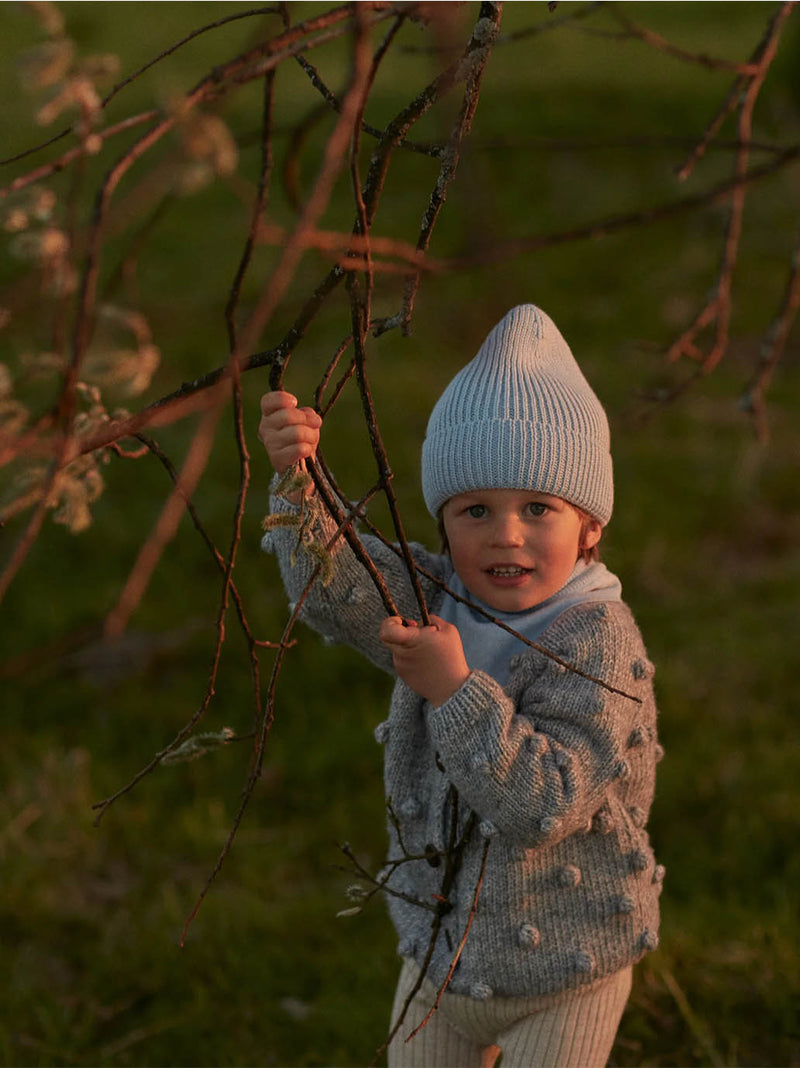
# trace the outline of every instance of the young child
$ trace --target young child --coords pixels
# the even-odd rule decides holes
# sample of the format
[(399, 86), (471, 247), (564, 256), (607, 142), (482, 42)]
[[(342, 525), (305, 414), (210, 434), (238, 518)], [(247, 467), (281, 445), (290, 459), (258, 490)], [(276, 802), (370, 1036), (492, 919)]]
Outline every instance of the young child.
[[(613, 487), (607, 417), (553, 321), (533, 304), (513, 308), (489, 334), (474, 359), (455, 376), (432, 411), (422, 453), (422, 488), (427, 507), (444, 530), (446, 553), (437, 555), (412, 545), (432, 621), (423, 627), (403, 560), (376, 537), (361, 538), (397, 603), (398, 616), (388, 618), (371, 579), (341, 537), (333, 550), (332, 578), (314, 583), (301, 617), (326, 637), (347, 642), (397, 678), (388, 718), (375, 732), (385, 749), (385, 782), (390, 814), (387, 896), (403, 962), (392, 1018), (395, 1022), (415, 987), (405, 1018), (388, 1050), (389, 1065), (490, 1066), (502, 1050), (503, 1068), (605, 1065), (630, 991), (632, 964), (658, 945), (658, 902), (664, 868), (655, 863), (645, 828), (659, 756), (651, 665), (618, 581), (595, 557), (602, 529), (612, 514)], [(259, 433), (278, 475), (316, 451), (322, 419), (288, 393), (265, 394)], [(265, 537), (265, 547), (276, 552), (289, 598), (298, 600), (319, 560), (296, 549), (297, 530), (277, 526)], [(437, 1010), (410, 1042), (404, 1040), (425, 1019), (451, 969), (452, 975)], [(320, 509), (316, 538), (327, 542), (337, 525)], [(487, 615), (557, 656), (553, 660), (496, 624)], [(274, 513), (298, 511), (298, 500), (272, 499)], [(441, 891), (449, 847), (451, 875), (445, 902)], [(433, 910), (439, 902), (438, 935), (430, 952)]]

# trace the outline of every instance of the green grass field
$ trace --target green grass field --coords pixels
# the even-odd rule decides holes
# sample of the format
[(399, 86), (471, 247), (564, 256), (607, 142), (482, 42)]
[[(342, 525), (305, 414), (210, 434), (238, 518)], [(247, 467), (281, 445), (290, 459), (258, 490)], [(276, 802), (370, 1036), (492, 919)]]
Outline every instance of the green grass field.
[[(380, 866), (384, 844), (380, 753), (371, 732), (385, 714), (391, 683), (342, 648), (327, 648), (302, 628), (282, 670), (263, 776), (228, 859), (180, 948), (183, 927), (229, 832), (249, 766), (249, 743), (231, 745), (195, 763), (160, 767), (94, 825), (92, 805), (122, 787), (187, 722), (205, 695), (221, 577), (197, 534), (184, 519), (121, 646), (108, 649), (98, 635), (169, 488), (164, 469), (150, 457), (111, 462), (90, 529), (76, 536), (49, 521), (0, 609), (0, 776), (0, 1060), (6, 1065), (366, 1066), (384, 1037), (397, 969), (393, 933), (379, 901), (358, 918), (335, 918), (346, 904), (338, 843), (348, 841), (368, 866)], [(746, 217), (729, 352), (716, 372), (676, 401), (641, 416), (645, 392), (676, 380), (662, 354), (700, 306), (716, 277), (725, 206), (593, 241), (565, 245), (423, 281), (410, 338), (388, 333), (370, 351), (375, 396), (409, 535), (434, 542), (416, 483), (419, 448), (431, 403), (508, 305), (532, 299), (554, 315), (610, 413), (618, 504), (603, 551), (639, 621), (655, 664), (664, 749), (650, 831), (666, 869), (661, 948), (642, 963), (611, 1061), (616, 1066), (799, 1066), (798, 993), (797, 607), (800, 584), (797, 493), (800, 381), (796, 330), (772, 386), (769, 444), (760, 443), (738, 401), (752, 374), (762, 336), (778, 306), (797, 233), (797, 169), (755, 187)], [(673, 174), (687, 150), (663, 139), (699, 136), (726, 94), (731, 75), (678, 62), (635, 41), (619, 42), (566, 27), (498, 50), (488, 69), (470, 144), (430, 250), (435, 257), (476, 251), (492, 241), (557, 231), (697, 191), (728, 173), (730, 154), (711, 154), (703, 171), (681, 186)], [(247, 186), (230, 181), (181, 199), (167, 212), (139, 258), (134, 286), (164, 357), (146, 401), (225, 361), (223, 310), (247, 225)], [(235, 10), (229, 3), (63, 4), (69, 30), (85, 52), (116, 52), (126, 73), (195, 27)], [(244, 381), (253, 476), (236, 576), (256, 636), (277, 640), (288, 615), (274, 562), (258, 550), (270, 471), (254, 433), (266, 371)], [(631, 4), (624, 11), (687, 49), (745, 59), (758, 41), (772, 4)], [(108, 121), (186, 90), (215, 63), (245, 47), (256, 25), (245, 21), (206, 35), (160, 65), (113, 102)], [(16, 84), (13, 57), (38, 39), (30, 14), (8, 3), (1, 7), (0, 142), (6, 156), (43, 136)], [(756, 114), (759, 138), (796, 144), (800, 127), (796, 13)], [(345, 395), (325, 428), (324, 451), (348, 493), (357, 497), (375, 478), (355, 391)], [(219, 679), (204, 729), (250, 731), (255, 712), (244, 645), (231, 615)], [(398, 160), (384, 196), (380, 233), (412, 240), (436, 170), (430, 160)], [(227, 546), (239, 470), (227, 420), (195, 500), (219, 547)], [(340, 295), (298, 348), (285, 383), (306, 400), (347, 327), (347, 301)], [(430, 74), (429, 60), (412, 52), (386, 71), (376, 90), (373, 122), (385, 121)], [(327, 267), (322, 255), (310, 253), (262, 343), (274, 344)], [(103, 278), (110, 278), (131, 218), (153, 210), (140, 171), (120, 190), (119, 230), (112, 235)], [(317, 100), (301, 75), (281, 72), (279, 123), (306, 113)], [(256, 131), (258, 93), (250, 86), (221, 109), (241, 139)], [(507, 4), (504, 32), (547, 20), (547, 4)], [(179, 463), (196, 422), (158, 430), (161, 447)], [(41, 344), (34, 327), (0, 333), (0, 360), (12, 366), (19, 343)], [(396, 312), (402, 283), (391, 275), (377, 283), (375, 315)], [(570, 141), (646, 138), (661, 145), (579, 150)], [(251, 305), (275, 255), (262, 249), (244, 298)], [(344, 182), (323, 225), (351, 226)], [(12, 293), (18, 264), (0, 250), (0, 286)], [(347, 71), (340, 52), (319, 61), (335, 87)], [(20, 516), (0, 531), (3, 560), (24, 525)], [(256, 180), (256, 149), (243, 149), (238, 174)], [(274, 218), (291, 226), (291, 207), (278, 193)], [(0, 171), (3, 184), (32, 163)], [(114, 153), (90, 168), (95, 183)], [(442, 133), (434, 116), (419, 137)], [(296, 16), (325, 6), (292, 4)]]

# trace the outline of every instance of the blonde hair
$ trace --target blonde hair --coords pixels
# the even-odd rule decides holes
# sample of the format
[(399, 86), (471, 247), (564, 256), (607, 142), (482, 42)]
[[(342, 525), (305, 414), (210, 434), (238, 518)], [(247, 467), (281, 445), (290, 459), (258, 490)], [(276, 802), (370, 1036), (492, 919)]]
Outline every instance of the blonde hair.
[(600, 560), (600, 541), (602, 538), (602, 527), (600, 537), (596, 543), (590, 547), (583, 546), (590, 523), (595, 522), (594, 518), (582, 509), (572, 504), (572, 506), (580, 517), (581, 523), (579, 534), (579, 546), (578, 559), (582, 559), (588, 564)]

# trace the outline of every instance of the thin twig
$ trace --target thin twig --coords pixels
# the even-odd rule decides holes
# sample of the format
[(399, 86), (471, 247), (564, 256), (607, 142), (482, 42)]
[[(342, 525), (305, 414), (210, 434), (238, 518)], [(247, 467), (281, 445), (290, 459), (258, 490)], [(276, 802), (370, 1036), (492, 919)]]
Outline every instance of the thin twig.
[[(345, 522), (345, 513), (339, 506), (336, 499), (328, 486), (324, 471), (322, 459), (318, 451), (316, 460), (306, 460), (307, 469), (314, 481), (317, 492), (320, 496), (327, 511), (339, 526), (339, 534), (343, 536), (372, 581), (388, 615), (395, 616), (398, 612), (390, 591), (382, 575), (369, 556), (357, 535), (352, 528), (352, 522)], [(380, 482), (377, 487), (383, 488)], [(360, 511), (353, 514), (361, 515)]]
[(425, 626), (430, 624), (430, 619), (427, 607), (407, 538), (405, 534), (396, 496), (391, 485), (393, 476), (379, 428), (374, 403), (367, 378), (364, 344), (367, 324), (362, 321), (358, 334), (354, 331), (356, 374), (362, 401), (362, 405), (373, 452), (378, 466), (379, 476), (389, 508), (393, 526), (399, 543), (401, 555), (405, 563), (409, 579), (419, 608), (421, 620)]
[[(751, 77), (739, 107), (738, 130), (739, 147), (735, 159), (731, 205), (718, 278), (713, 294), (691, 324), (671, 346), (667, 354), (668, 361), (672, 362), (685, 355), (702, 363), (703, 372), (707, 374), (714, 370), (727, 349), (732, 305), (732, 283), (738, 256), (748, 186), (746, 180), (748, 173), (749, 147), (752, 136), (752, 119), (756, 101), (776, 52), (781, 31), (795, 4), (795, 0), (782, 4), (770, 23), (762, 40), (756, 49), (749, 69), (745, 72)], [(714, 341), (709, 351), (704, 355), (696, 345), (697, 336), (714, 321), (716, 325)]]
[(222, 409), (218, 406), (206, 413), (196, 432), (185, 461), (178, 482), (171, 491), (156, 523), (142, 546), (132, 569), (115, 606), (106, 617), (104, 633), (107, 638), (117, 638), (125, 629), (131, 616), (138, 606), (164, 550), (177, 532), (178, 525), (186, 507), (186, 500), (192, 496), (205, 468), (213, 446), (216, 428)]
[[(636, 23), (628, 16), (620, 5), (608, 2), (604, 7), (625, 29), (624, 35), (615, 35), (617, 39), (637, 39), (654, 49), (682, 61), (703, 66), (711, 70), (729, 70), (745, 76), (751, 76), (757, 73), (757, 67), (753, 60), (747, 63), (743, 63), (702, 53), (693, 53), (672, 44), (663, 36)], [(601, 30), (596, 33), (605, 35)]]
[[(217, 626), (218, 635), (217, 648), (220, 653), (225, 634), (224, 627), (229, 592), (233, 590), (233, 573), (238, 547), (240, 543), (242, 523), (250, 480), (250, 457), (245, 436), (240, 364), (235, 355), (238, 351), (236, 316), (243, 281), (250, 265), (255, 241), (255, 234), (260, 217), (266, 206), (272, 165), (272, 147), (274, 71), (269, 71), (264, 78), (262, 109), (262, 133), (259, 178), (250, 228), (234, 279), (225, 311), (231, 357), (229, 361), (233, 382), (233, 420), (240, 471), (239, 490), (233, 519), (230, 549), (226, 567)], [(251, 641), (249, 649), (254, 690), (255, 718), (257, 722), (261, 704), (260, 667), (256, 648)], [(209, 691), (213, 691), (219, 658), (217, 658), (215, 671), (209, 682)]]
[(323, 395), (336, 368), (343, 354), (352, 343), (352, 335), (349, 335), (336, 350), (315, 390), (314, 401), (315, 409), (324, 419), (338, 399), (346, 383), (352, 376), (355, 371), (355, 363), (353, 359), (349, 362), (347, 371), (343, 374), (335, 386), (331, 395), (323, 407)]
[[(371, 156), (362, 192), (367, 223), (372, 224), (385, 180), (391, 156), (410, 129), (420, 119), (465, 76), (465, 66), (460, 61), (453, 64), (435, 78), (407, 105), (403, 108), (387, 126)], [(484, 5), (480, 7), (482, 15)], [(493, 9), (495, 5), (486, 5)]]
[[(100, 110), (104, 109), (117, 94), (151, 68), (178, 50), (190, 41), (203, 34), (231, 22), (260, 15), (278, 13), (278, 7), (268, 6), (241, 12), (224, 17), (193, 31), (160, 53), (121, 81), (115, 84), (100, 102)], [(75, 131), (76, 125), (72, 124), (43, 142), (28, 149), (14, 156), (0, 160), (0, 166), (17, 162), (57, 142)], [(106, 129), (105, 136), (110, 132)]]
[[(291, 644), (290, 637), (298, 621), (304, 603), (321, 574), (321, 565), (316, 565), (303, 591), (293, 607), (279, 643), (269, 682), (266, 705), (261, 721), (255, 732), (255, 741), (250, 768), (242, 793), (240, 803), (223, 846), (190, 914), (185, 921), (181, 942), (183, 947), (190, 927), (198, 915), (203, 902), (232, 848), (240, 826), (262, 772), (266, 741), (274, 721), (277, 684), (284, 657)], [(338, 538), (353, 521), (358, 512), (376, 490), (371, 490), (343, 519), (343, 523), (332, 538), (328, 548), (333, 546)]]
[[(346, 269), (353, 269), (347, 258), (358, 252), (365, 254), (356, 260), (356, 269), (364, 271), (368, 253), (377, 253), (384, 256), (397, 258), (401, 263), (394, 269), (405, 269), (410, 273), (421, 270), (437, 270), (437, 265), (427, 268), (424, 252), (415, 247), (412, 243), (392, 238), (378, 237), (313, 228), (304, 233), (303, 242), (304, 248), (311, 248), (337, 255), (339, 264)], [(271, 222), (264, 222), (258, 229), (258, 239), (272, 245), (285, 246), (289, 233), (285, 228)], [(387, 270), (392, 269), (394, 265), (385, 265), (380, 269)]]
[[(725, 120), (739, 105), (743, 88), (746, 83), (746, 78), (741, 75), (734, 80), (724, 101), (720, 108), (709, 123), (700, 139), (695, 145), (687, 158), (676, 170), (677, 177), (682, 181), (688, 180), (695, 166), (703, 157), (722, 126)], [(738, 153), (740, 147), (737, 141), (735, 148)]]
[(411, 1041), (427, 1024), (433, 1015), (438, 1009), (443, 996), (451, 981), (466, 944), (472, 924), (476, 914), (484, 877), (491, 840), (489, 837), (485, 839), (480, 869), (467, 922), (459, 944), (452, 960), (446, 976), (438, 991), (436, 998), (428, 1013), (422, 1021), (405, 1039), (406, 1043)]
[[(169, 191), (161, 199), (133, 236), (128, 247), (120, 258), (104, 287), (105, 300), (109, 300), (120, 286), (127, 290), (135, 287), (135, 278), (136, 264), (140, 253), (146, 246), (146, 242), (150, 240), (154, 231), (169, 209), (175, 205), (177, 197), (175, 192)], [(134, 279), (133, 287), (129, 281), (130, 277)]]
[[(214, 543), (205, 525), (202, 521), (192, 500), (186, 498), (186, 509), (197, 531), (208, 548), (221, 573), (225, 574), (226, 566), (225, 559)], [(231, 581), (231, 592), (245, 639), (249, 645), (275, 649), (276, 644), (272, 642), (255, 640), (246, 616), (242, 599), (236, 584)], [(137, 435), (137, 439), (143, 442), (143, 451), (152, 453), (160, 462), (176, 485), (180, 485), (180, 475), (168, 457), (155, 441), (144, 435)]]
[[(302, 54), (296, 57), (297, 61), (308, 77), (314, 87), (322, 95), (326, 107), (314, 110), (309, 116), (307, 121), (308, 125), (314, 122), (329, 109), (339, 113), (341, 106), (341, 102), (325, 83), (316, 67)], [(411, 141), (404, 138), (397, 143), (397, 147), (406, 150), (435, 158), (441, 153), (441, 146)], [(383, 137), (384, 131), (364, 121), (362, 116), (360, 130), (379, 140)], [(402, 22), (407, 13), (403, 12), (398, 16), (398, 25)], [(303, 123), (303, 130), (307, 129), (307, 125)]]
[(512, 44), (559, 28), (567, 24), (582, 20), (606, 7), (605, 0), (595, 0), (582, 7), (573, 9), (562, 15), (549, 17), (546, 22), (542, 22), (535, 25), (503, 34), (496, 39), (496, 46)]
[(402, 1026), (408, 1011), (426, 976), (440, 935), (444, 916), (451, 907), (449, 897), (461, 867), (464, 851), (478, 821), (476, 814), (471, 812), (466, 822), (462, 836), (458, 838), (459, 800), (457, 789), (451, 784), (448, 794), (448, 804), (450, 811), (450, 820), (448, 842), (444, 855), (445, 862), (439, 897), (440, 906), (432, 920), (429, 941), (418, 975), (385, 1041), (376, 1051), (369, 1068), (373, 1068)]
[(774, 175), (800, 158), (800, 142), (781, 149), (773, 160), (752, 168), (743, 176), (729, 178), (704, 191), (676, 200), (631, 212), (605, 217), (584, 225), (550, 233), (519, 238), (484, 247), (475, 253), (438, 260), (441, 267), (454, 271), (479, 266), (486, 266), (532, 252), (564, 244), (605, 237), (625, 230), (659, 223), (689, 212), (727, 200), (733, 191), (742, 186), (748, 186)]
[[(430, 622), (422, 590), (413, 567), (413, 562), (394, 494), (390, 485), (392, 476), (378, 426), (375, 410), (367, 378), (365, 345), (371, 316), (371, 301), (374, 282), (369, 244), (371, 221), (368, 214), (358, 171), (359, 138), (361, 122), (354, 125), (353, 142), (351, 150), (351, 176), (353, 193), (356, 203), (356, 221), (353, 234), (366, 240), (365, 254), (364, 293), (362, 298), (356, 275), (351, 275), (348, 281), (350, 299), (355, 371), (371, 444), (378, 468), (380, 482), (389, 505), (390, 512), (423, 622)], [(378, 67), (400, 27), (403, 19), (397, 19), (374, 56), (369, 73), (369, 87), (373, 83)]]
[(769, 429), (766, 406), (766, 395), (800, 309), (800, 243), (799, 241), (792, 256), (791, 267), (780, 306), (763, 338), (757, 368), (745, 393), (742, 404), (754, 417), (758, 439), (765, 445), (769, 439)]
[(124, 79), (113, 86), (100, 103), (103, 109), (121, 91), (147, 71), (167, 57), (173, 54), (196, 37), (232, 22), (247, 18), (280, 13), (280, 6), (270, 5), (247, 10), (229, 15), (196, 29), (160, 53)]
[(429, 856), (425, 854), (404, 854), (401, 858), (389, 859), (384, 866), (381, 877), (377, 878), (371, 875), (367, 869), (359, 862), (348, 843), (343, 843), (338, 847), (351, 863), (350, 869), (340, 868), (340, 870), (356, 876), (371, 885), (372, 889), (368, 892), (364, 903), (380, 892), (430, 912), (437, 913), (438, 905), (419, 900), (401, 891), (396, 890), (388, 885), (389, 880), (396, 870), (407, 863), (415, 861), (424, 861), (429, 862)]
[[(33, 170), (15, 179), (4, 188), (0, 189), (0, 199), (63, 171), (77, 159), (85, 155), (84, 145), (79, 145), (66, 152), (56, 160), (39, 166)], [(113, 136), (160, 117), (163, 113), (157, 109), (152, 109), (132, 116), (102, 130), (96, 131), (96, 135), (104, 142)], [(59, 140), (65, 134), (60, 134), (50, 141), (2, 163), (10, 163), (55, 141)]]
[[(678, 148), (697, 148), (697, 138), (693, 136), (666, 134), (638, 134), (622, 136), (574, 137), (566, 136), (508, 135), (488, 137), (475, 137), (470, 139), (470, 150), (473, 155), (478, 152), (496, 153), (502, 151), (518, 152), (522, 150), (564, 152), (583, 152), (588, 153), (613, 149), (635, 149), (662, 151)], [(749, 144), (751, 150), (773, 155), (782, 152), (785, 146), (771, 141), (753, 141)], [(719, 139), (705, 146), (720, 153), (737, 151), (740, 146), (736, 139)], [(683, 177), (678, 168), (678, 177)]]
[[(323, 160), (313, 189), (302, 211), (293, 233), (284, 247), (280, 261), (272, 273), (269, 284), (253, 312), (247, 331), (243, 333), (243, 347), (245, 351), (250, 348), (286, 290), (302, 256), (306, 234), (315, 227), (329, 201), (336, 178), (340, 172), (356, 118), (360, 111), (368, 86), (369, 59), (367, 49), (368, 20), (360, 18), (362, 9), (358, 8), (357, 29), (351, 82), (346, 94), (338, 120), (326, 144)], [(270, 377), (271, 389), (279, 388), (288, 354), (279, 365), (274, 363)]]
[[(455, 178), (459, 162), (461, 147), (471, 128), (480, 92), (481, 81), (499, 28), (503, 3), (481, 4), (480, 16), (467, 47), (462, 64), (467, 73), (464, 78), (466, 84), (461, 107), (446, 147), (440, 158), (440, 171), (426, 211), (423, 217), (416, 248), (423, 253), (427, 252), (434, 227), (444, 203), (448, 189)], [(415, 299), (419, 287), (421, 274), (419, 270), (406, 282), (403, 295), (402, 328), (404, 333), (408, 333)]]

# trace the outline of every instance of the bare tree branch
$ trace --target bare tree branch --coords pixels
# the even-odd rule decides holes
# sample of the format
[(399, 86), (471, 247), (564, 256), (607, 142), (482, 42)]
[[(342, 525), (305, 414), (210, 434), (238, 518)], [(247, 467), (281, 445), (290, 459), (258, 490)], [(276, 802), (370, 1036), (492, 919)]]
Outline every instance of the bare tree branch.
[(742, 406), (753, 415), (759, 440), (766, 445), (769, 439), (769, 429), (766, 402), (766, 395), (800, 309), (800, 240), (795, 248), (789, 274), (780, 307), (765, 335), (760, 350), (758, 365), (742, 400)]
[(467, 942), (468, 937), (476, 914), (486, 868), (491, 839), (487, 838), (484, 843), (483, 851), (479, 873), (467, 922), (464, 931), (445, 978), (439, 989), (435, 1000), (428, 1013), (419, 1025), (406, 1037), (405, 1041), (409, 1042), (421, 1032), (438, 1009), (443, 996), (449, 985)]
[[(189, 33), (120, 82), (100, 102), (100, 112), (118, 93), (195, 37), (238, 20), (281, 15), (282, 29), (220, 63), (197, 81), (174, 111), (147, 110), (86, 136), (83, 121), (3, 163), (18, 162), (74, 133), (81, 142), (9, 181), (0, 198), (28, 196), (33, 185), (65, 172), (69, 182), (64, 230), (73, 269), (83, 252), (77, 294), (64, 290), (47, 314), (47, 335), (64, 368), (52, 407), (0, 438), (0, 463), (33, 459), (45, 469), (40, 489), (16, 509), (34, 508), (0, 575), (0, 600), (21, 567), (72, 464), (118, 455), (132, 460), (143, 452), (122, 445), (131, 436), (156, 456), (171, 478), (169, 493), (106, 622), (106, 634), (119, 635), (136, 609), (186, 509), (222, 576), (207, 677), (191, 718), (121, 789), (95, 806), (98, 822), (110, 806), (160, 766), (181, 753), (214, 700), (232, 601), (245, 642), (252, 680), (253, 712), (252, 744), (245, 782), (228, 836), (185, 924), (184, 938), (230, 851), (262, 772), (282, 672), (302, 605), (326, 567), (316, 566), (277, 643), (257, 640), (247, 619), (243, 582), (235, 580), (251, 478), (243, 398), (243, 374), (267, 368), (270, 388), (281, 388), (290, 361), (303, 355), (301, 344), (328, 312), (348, 319), (328, 326), (338, 343), (314, 389), (314, 407), (326, 417), (354, 378), (377, 470), (377, 481), (355, 506), (346, 501), (321, 455), (306, 467), (337, 530), (318, 555), (330, 555), (342, 539), (356, 556), (389, 615), (398, 614), (392, 593), (354, 530), (360, 519), (404, 562), (423, 622), (429, 620), (421, 580), (439, 581), (413, 560), (392, 483), (393, 475), (372, 391), (370, 369), (375, 340), (390, 329), (409, 330), (419, 287), (427, 275), (483, 267), (535, 251), (646, 226), (721, 203), (730, 207), (715, 292), (670, 352), (691, 357), (692, 374), (673, 391), (675, 395), (716, 368), (727, 346), (747, 199), (758, 181), (782, 175), (800, 156), (800, 144), (778, 145), (754, 136), (754, 110), (794, 3), (782, 3), (746, 64), (683, 49), (632, 20), (625, 9), (601, 4), (576, 5), (564, 16), (499, 37), (502, 4), (481, 3), (471, 32), (461, 28), (458, 48), (437, 24), (428, 27), (437, 62), (425, 85), (410, 92), (383, 128), (366, 120), (381, 65), (405, 48), (406, 24), (440, 19), (452, 30), (451, 7), (373, 1), (336, 7), (291, 26), (289, 6), (259, 7), (229, 15)], [(727, 179), (685, 197), (540, 234), (530, 233), (471, 252), (467, 236), (435, 258), (428, 253), (449, 191), (458, 171), (494, 47), (572, 24), (605, 9), (621, 28), (615, 39), (637, 41), (677, 61), (734, 75), (729, 93), (678, 172), (684, 179), (711, 150), (735, 153)], [(178, 196), (166, 191), (148, 217), (127, 232), (114, 270), (105, 268), (118, 208), (140, 202), (142, 185), (125, 202), (119, 190), (131, 173), (148, 167), (174, 132), (239, 89), (263, 81), (259, 171), (241, 234), (242, 249), (224, 304), (228, 351), (213, 368), (133, 413), (85, 421), (85, 371), (104, 295), (138, 288), (127, 284), (165, 209), (179, 204)], [(381, 875), (372, 876), (350, 847), (342, 847), (352, 873), (366, 884), (365, 899), (392, 893), (432, 914), (420, 977), (388, 1039), (398, 1032), (442, 937), (454, 950), (443, 922), (477, 816), (465, 808), (453, 786), (447, 799), (447, 847), (420, 855), (408, 853), (389, 798), (386, 805), (399, 843)], [(229, 402), (239, 471), (225, 554), (215, 546), (192, 501)], [(800, 249), (798, 244), (777, 313), (767, 331), (746, 399), (762, 441), (768, 433), (766, 394), (800, 308)], [(419, 209), (422, 220), (409, 241), (392, 236), (393, 204), (388, 176), (398, 150), (428, 167)], [(313, 108), (276, 131), (276, 70), (297, 63), (313, 87)], [(432, 900), (422, 902), (391, 888), (390, 877), (401, 865), (425, 861), (441, 869)], [(180, 473), (146, 431), (195, 415), (200, 416)], [(135, 130), (137, 139), (113, 157), (97, 187), (88, 224), (80, 223), (89, 152), (111, 151), (116, 137)], [(332, 90), (309, 54), (345, 39), (351, 48), (343, 87)], [(436, 1010), (465, 948), (478, 907), (489, 849), (486, 841), (465, 929), (424, 1026)], [(591, 682), (635, 702), (638, 698), (592, 676), (483, 612), (513, 637)], [(445, 141), (417, 139), (420, 122), (450, 98)], [(687, 144), (687, 137), (626, 138), (582, 142), (580, 148)], [(380, 493), (388, 503), (394, 535), (387, 539), (366, 517), (366, 505)], [(323, 263), (319, 278), (290, 309), (299, 272), (318, 252)], [(372, 302), (394, 273), (395, 313), (378, 318)], [(265, 646), (275, 651), (267, 692), (262, 694), (258, 651)], [(290, 211), (270, 194), (279, 152)], [(258, 245), (270, 244), (270, 268), (257, 278)], [(737, 115), (736, 138), (717, 138), (727, 116)], [(711, 326), (717, 329), (709, 349), (702, 352), (698, 335)], [(340, 219), (343, 201), (351, 226), (329, 222), (328, 209)], [(540, 149), (544, 142), (525, 136), (512, 143)], [(246, 281), (256, 293), (249, 309), (242, 297)], [(754, 151), (770, 153), (757, 167), (749, 164)], [(439, 161), (432, 187), (429, 166), (423, 156)], [(491, 138), (473, 148), (497, 150), (499, 142)], [(546, 147), (576, 147), (559, 137)], [(310, 172), (300, 182), (300, 156)], [(312, 175), (307, 158), (322, 158)], [(380, 26), (383, 34), (376, 46), (371, 37)]]
[[(738, 132), (739, 144), (735, 159), (731, 207), (718, 280), (714, 293), (692, 323), (672, 345), (667, 354), (667, 359), (672, 362), (685, 355), (702, 362), (704, 373), (709, 373), (716, 367), (727, 348), (732, 304), (731, 292), (735, 267), (737, 262), (748, 186), (747, 182), (753, 111), (765, 78), (776, 53), (781, 32), (796, 3), (792, 0), (781, 5), (755, 52), (748, 69), (742, 72), (751, 78), (739, 106)], [(696, 345), (697, 336), (712, 322), (717, 322), (714, 343), (704, 356)]]

